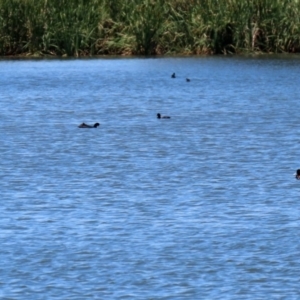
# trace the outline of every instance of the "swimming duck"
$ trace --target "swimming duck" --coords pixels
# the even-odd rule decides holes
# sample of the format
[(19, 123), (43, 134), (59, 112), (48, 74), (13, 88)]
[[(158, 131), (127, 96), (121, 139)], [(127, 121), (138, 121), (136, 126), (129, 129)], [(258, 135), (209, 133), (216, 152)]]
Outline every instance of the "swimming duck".
[(92, 127), (92, 125), (88, 125), (84, 123), (81, 124), (77, 127), (82, 128), (97, 128), (97, 127), (101, 125), (99, 123), (95, 123)]
[(172, 117), (168, 116), (161, 116), (161, 114), (159, 113), (157, 113), (157, 118), (160, 119), (169, 119)]
[(185, 81), (190, 82), (190, 79), (188, 78), (185, 79), (187, 80)]
[(299, 180), (300, 180), (300, 169), (297, 169), (296, 173), (294, 174), (296, 179)]
[(171, 77), (172, 78), (176, 78), (176, 76), (174, 72)]

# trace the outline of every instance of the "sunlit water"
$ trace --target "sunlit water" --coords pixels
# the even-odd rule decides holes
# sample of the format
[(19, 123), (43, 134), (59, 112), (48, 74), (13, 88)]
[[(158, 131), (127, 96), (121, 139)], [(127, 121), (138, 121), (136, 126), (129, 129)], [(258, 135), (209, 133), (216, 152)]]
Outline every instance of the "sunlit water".
[[(258, 299), (300, 299), (300, 235), (300, 183), (292, 176), (300, 165), (299, 147), (300, 131), (300, 59), (296, 57), (242, 58), (209, 57), (203, 58), (116, 59), (0, 61), (0, 115), (1, 119), (0, 162), (0, 298), (4, 300), (21, 299)], [(80, 129), (76, 126), (83, 122), (90, 124), (101, 123), (98, 129)], [(157, 112), (171, 116), (170, 120), (157, 120)], [(173, 71), (177, 77), (171, 78)]]

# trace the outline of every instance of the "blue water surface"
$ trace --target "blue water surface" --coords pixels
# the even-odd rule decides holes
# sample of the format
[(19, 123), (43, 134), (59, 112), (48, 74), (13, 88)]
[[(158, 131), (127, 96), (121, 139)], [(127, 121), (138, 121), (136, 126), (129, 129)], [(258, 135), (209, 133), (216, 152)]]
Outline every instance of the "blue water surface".
[[(230, 299), (300, 299), (299, 281), (300, 277), (300, 203), (299, 199), (300, 183), (292, 176), (300, 166), (299, 147), (300, 127), (299, 122), (300, 100), (300, 58), (296, 56), (262, 57), (114, 58), (63, 60), (0, 60), (0, 193), (0, 298), (4, 300), (37, 299)], [(98, 129), (80, 129), (76, 126), (83, 122), (90, 124), (101, 123)], [(156, 113), (168, 115), (172, 118), (157, 120)], [(176, 79), (170, 78), (175, 71)]]

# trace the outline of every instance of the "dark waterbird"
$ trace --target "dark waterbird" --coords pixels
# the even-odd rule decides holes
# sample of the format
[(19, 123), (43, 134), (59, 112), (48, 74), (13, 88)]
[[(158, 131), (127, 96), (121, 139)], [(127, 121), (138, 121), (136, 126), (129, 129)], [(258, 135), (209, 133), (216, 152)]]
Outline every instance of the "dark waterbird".
[(300, 180), (300, 169), (297, 169), (296, 173), (294, 174), (296, 179), (299, 180)]
[(92, 125), (88, 125), (88, 124), (83, 123), (81, 124), (77, 127), (82, 128), (97, 128), (97, 127), (101, 125), (99, 123), (95, 123), (92, 127)]
[(174, 72), (171, 77), (172, 78), (176, 78), (176, 76)]
[(190, 82), (190, 79), (188, 78), (185, 79), (187, 80), (185, 81)]
[(168, 116), (161, 116), (161, 114), (159, 113), (157, 113), (157, 118), (160, 119), (169, 119), (172, 117)]

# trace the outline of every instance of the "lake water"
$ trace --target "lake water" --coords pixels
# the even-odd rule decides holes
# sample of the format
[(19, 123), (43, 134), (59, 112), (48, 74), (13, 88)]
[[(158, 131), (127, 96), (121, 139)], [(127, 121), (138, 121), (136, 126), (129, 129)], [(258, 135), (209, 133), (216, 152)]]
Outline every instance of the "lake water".
[[(300, 299), (299, 281), (300, 277), (300, 183), (292, 176), (300, 166), (300, 128), (299, 122), (300, 102), (300, 57), (256, 57), (145, 58), (61, 60), (0, 60), (0, 115), (1, 119), (0, 164), (0, 298), (4, 300), (29, 299), (171, 299)], [(101, 123), (98, 129), (80, 129), (76, 126), (83, 122), (90, 124)], [(168, 115), (172, 118), (157, 120), (156, 113)], [(175, 71), (176, 79), (170, 78)]]

